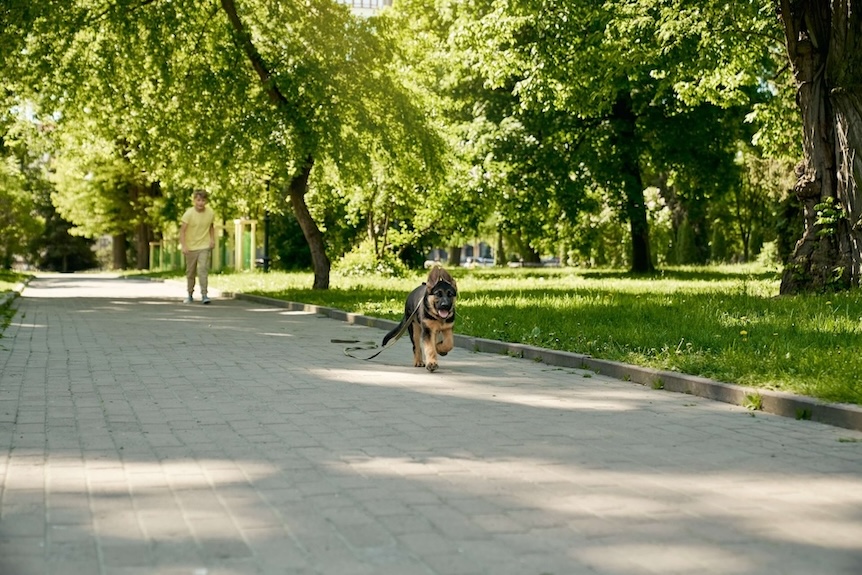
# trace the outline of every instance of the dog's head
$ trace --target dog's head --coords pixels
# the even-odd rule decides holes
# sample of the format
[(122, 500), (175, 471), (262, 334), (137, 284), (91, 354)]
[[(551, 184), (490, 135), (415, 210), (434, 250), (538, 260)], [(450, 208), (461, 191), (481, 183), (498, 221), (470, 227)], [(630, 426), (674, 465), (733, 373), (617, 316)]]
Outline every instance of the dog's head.
[(454, 279), (441, 267), (435, 267), (430, 272), (426, 284), (426, 300), (429, 307), (433, 312), (441, 318), (445, 319), (454, 312), (455, 302), (457, 295), (457, 287)]

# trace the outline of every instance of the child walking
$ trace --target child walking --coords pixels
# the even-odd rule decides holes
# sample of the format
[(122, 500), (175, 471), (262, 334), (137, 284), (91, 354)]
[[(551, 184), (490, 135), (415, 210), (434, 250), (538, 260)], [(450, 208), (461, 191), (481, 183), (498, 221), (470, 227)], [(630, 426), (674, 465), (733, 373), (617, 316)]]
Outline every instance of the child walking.
[(193, 194), (193, 206), (187, 209), (181, 218), (180, 237), (181, 248), (186, 260), (186, 272), (188, 296), (184, 303), (192, 303), (196, 275), (200, 283), (201, 302), (208, 305), (211, 301), (207, 296), (208, 280), (209, 256), (215, 245), (214, 218), (214, 212), (208, 205), (208, 192), (201, 190), (196, 190)]

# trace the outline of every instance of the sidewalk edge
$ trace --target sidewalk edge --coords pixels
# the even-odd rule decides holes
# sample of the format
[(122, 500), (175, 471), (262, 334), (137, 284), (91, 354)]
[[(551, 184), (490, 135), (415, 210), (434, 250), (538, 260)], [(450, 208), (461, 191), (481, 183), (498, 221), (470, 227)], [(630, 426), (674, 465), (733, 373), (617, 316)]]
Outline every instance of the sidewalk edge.
[[(618, 379), (652, 387), (653, 389), (688, 394), (720, 402), (742, 406), (785, 417), (812, 421), (862, 432), (862, 406), (828, 403), (816, 399), (784, 392), (727, 383), (707, 378), (594, 358), (588, 355), (546, 349), (528, 345), (478, 338), (455, 334), (455, 346), (474, 352), (503, 354), (560, 367), (586, 369)], [(311, 312), (348, 323), (389, 330), (396, 326), (398, 322), (343, 311), (335, 308), (282, 300), (256, 295), (225, 292), (224, 297), (260, 303), (290, 310)]]

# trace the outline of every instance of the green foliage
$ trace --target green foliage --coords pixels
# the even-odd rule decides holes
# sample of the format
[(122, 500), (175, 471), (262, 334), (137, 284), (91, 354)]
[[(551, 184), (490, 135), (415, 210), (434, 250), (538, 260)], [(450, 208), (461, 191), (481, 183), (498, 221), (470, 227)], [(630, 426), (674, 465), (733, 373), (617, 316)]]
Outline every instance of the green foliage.
[(757, 256), (755, 263), (759, 266), (778, 270), (782, 262), (780, 253), (776, 241), (771, 242), (765, 242), (762, 246), (760, 251)]
[(846, 218), (845, 212), (842, 206), (838, 205), (834, 197), (828, 197), (814, 206), (816, 213), (815, 225), (819, 226), (816, 234), (821, 237), (828, 236), (835, 236), (838, 224), (842, 219)]
[(802, 155), (802, 139), (798, 137), (799, 131), (798, 108), (795, 101), (796, 87), (792, 74), (786, 72), (777, 76), (773, 76), (774, 80), (769, 82), (768, 86), (775, 91), (775, 96), (755, 103), (745, 118), (746, 122), (757, 128), (750, 142), (763, 152), (763, 156), (781, 162), (796, 162)]
[[(51, 188), (48, 180), (43, 141), (40, 136), (45, 127), (31, 119), (32, 109), (19, 106), (12, 100), (13, 106), (0, 112), (0, 182), (0, 269), (12, 267), (13, 263), (33, 264), (37, 254), (30, 248), (43, 237), (46, 218), (53, 213), (49, 199)], [(67, 241), (67, 235), (60, 240)]]
[(574, 137), (581, 123), (577, 117), (563, 111), (551, 109), (540, 111), (527, 108), (510, 83), (498, 88), (488, 81), (482, 65), (487, 54), (476, 49), (473, 37), (490, 7), (482, 3), (439, 2), (430, 7), (426, 2), (399, 2), (389, 16), (405, 31), (401, 42), (406, 58), (410, 58), (408, 72), (416, 84), (422, 87), (433, 114), (441, 119), (452, 150), (450, 176), (446, 186), (433, 196), (431, 205), (440, 207), (433, 219), (435, 229), (449, 230), (448, 236), (468, 240), (480, 230), (487, 236), (502, 234), (522, 240), (522, 249), (553, 251), (554, 245), (563, 239), (566, 215), (573, 218), (584, 195), (583, 182), (577, 181)]
[[(390, 33), (385, 21), (354, 18), (343, 4), (322, 0), (300, 5), (265, 2), (222, 2), (220, 7), (191, 0), (144, 3), (122, 0), (96, 10), (84, 1), (16, 13), (22, 25), (8, 32), (11, 40), (29, 45), (19, 62), (5, 68), (17, 89), (38, 101), (57, 124), (58, 155), (64, 156), (58, 175), (57, 205), (76, 225), (79, 233), (91, 235), (128, 222), (170, 227), (192, 188), (209, 188), (213, 206), (223, 218), (284, 211), (288, 185), (309, 162), (332, 169), (314, 169), (310, 180), (323, 204), (328, 191), (344, 199), (367, 192), (371, 177), (409, 209), (407, 219), (427, 203), (412, 200), (419, 190), (434, 188), (440, 180), (444, 145), (412, 91), (401, 80), (392, 64)], [(164, 197), (151, 198), (130, 212), (121, 192), (137, 187), (139, 176), (147, 183), (159, 181)]]
[(35, 264), (39, 269), (66, 273), (93, 269), (98, 266), (95, 254), (93, 250), (93, 241), (70, 233), (73, 224), (66, 221), (54, 212), (46, 218), (45, 228), (42, 236), (35, 241), (31, 249), (39, 254)]
[(270, 246), (272, 262), (272, 269), (286, 270), (311, 269), (311, 258), (308, 245), (303, 236), (302, 230), (292, 213), (270, 215), (271, 229)]
[[(422, 49), (414, 52), (424, 73), (416, 75), (448, 117), (457, 158), (471, 170), (463, 188), (494, 209), (485, 221), (493, 221), (494, 230), (515, 237), (532, 250), (594, 252), (602, 259), (608, 247), (596, 237), (596, 246), (571, 246), (573, 229), (582, 230), (580, 210), (610, 207), (638, 231), (628, 234), (630, 264), (640, 255), (634, 245), (648, 236), (642, 228), (645, 181), (659, 181), (674, 200), (673, 209), (688, 213), (700, 253), (690, 261), (706, 261), (708, 203), (719, 201), (740, 177), (734, 161), (738, 140), (749, 140), (757, 126), (747, 127), (739, 120), (756, 104), (767, 103), (779, 93), (771, 88), (770, 74), (779, 67), (780, 36), (766, 0), (728, 9), (724, 2), (708, 2), (694, 7), (688, 2), (639, 1), (598, 4), (586, 1), (529, 3), (495, 2), (435, 2), (433, 11), (426, 3), (403, 2), (396, 5), (406, 16), (400, 21)], [(591, 196), (597, 191), (604, 196), (596, 203)]]
[(0, 227), (3, 231), (0, 237), (0, 269), (8, 269), (12, 266), (14, 257), (26, 254), (26, 247), (33, 238), (37, 237), (41, 229), (41, 222), (35, 214), (35, 207), (32, 195), (26, 190), (26, 180), (11, 156), (5, 158), (0, 155)]
[(741, 177), (738, 183), (732, 187), (727, 208), (732, 215), (733, 225), (743, 250), (742, 259), (747, 262), (757, 255), (763, 242), (784, 236), (786, 227), (789, 222), (782, 222), (782, 204), (787, 204), (794, 178), (792, 165), (786, 160), (765, 158), (759, 155), (756, 150), (746, 147), (741, 150), (738, 161)]
[(391, 252), (386, 252), (379, 254), (374, 250), (371, 241), (366, 241), (361, 243), (346, 254), (335, 264), (334, 271), (342, 277), (377, 275), (375, 276), (402, 278), (411, 275), (405, 264)]
[[(357, 19), (340, 3), (318, 0), (297, 4), (256, 0), (214, 3), (185, 0), (166, 2), (15, 2), (4, 8), (0, 39), (0, 73), (4, 78), (3, 105), (39, 102), (39, 122), (52, 133), (57, 209), (81, 234), (124, 233), (141, 224), (169, 234), (194, 187), (208, 188), (221, 217), (259, 217), (266, 209), (287, 226), (273, 248), (281, 265), (307, 265), (296, 229), (288, 226), (287, 188), (307, 161), (314, 161), (307, 200), (313, 219), (325, 234), (326, 252), (333, 261), (367, 239), (377, 260), (394, 253), (412, 261), (429, 247), (505, 236), (509, 253), (559, 255), (576, 264), (632, 266), (636, 239), (646, 240), (655, 264), (664, 263), (672, 240), (670, 220), (688, 216), (695, 253), (683, 261), (706, 262), (712, 221), (719, 216), (739, 233), (726, 232), (730, 251), (745, 251), (759, 222), (766, 241), (774, 239), (769, 221), (778, 210), (755, 211), (764, 201), (749, 165), (733, 161), (741, 147), (754, 143), (773, 156), (796, 157), (792, 77), (779, 72), (786, 54), (770, 0), (739, 3), (642, 0), (599, 3), (583, 0), (516, 3), (510, 1), (402, 0), (378, 18)], [(631, 230), (646, 209), (650, 237)], [(150, 196), (134, 191), (160, 181), (159, 193)], [(653, 193), (640, 197), (649, 185), (665, 203), (658, 207)], [(231, 6), (244, 28), (230, 20)], [(257, 52), (252, 66), (248, 46)]]
[(751, 393), (745, 395), (743, 406), (752, 411), (763, 411), (763, 396), (759, 393)]
[(146, 178), (122, 154), (112, 143), (93, 137), (92, 132), (73, 130), (59, 134), (60, 151), (52, 165), (53, 171), (52, 179), (56, 188), (52, 196), (52, 203), (65, 219), (75, 224), (72, 232), (84, 237), (95, 238), (101, 235), (130, 235), (136, 224), (147, 221), (146, 204), (140, 204), (133, 191), (147, 187)]
[(10, 323), (16, 312), (15, 308), (14, 308), (9, 304), (12, 303), (7, 301), (5, 305), (0, 306), (0, 338), (3, 338), (3, 333)]

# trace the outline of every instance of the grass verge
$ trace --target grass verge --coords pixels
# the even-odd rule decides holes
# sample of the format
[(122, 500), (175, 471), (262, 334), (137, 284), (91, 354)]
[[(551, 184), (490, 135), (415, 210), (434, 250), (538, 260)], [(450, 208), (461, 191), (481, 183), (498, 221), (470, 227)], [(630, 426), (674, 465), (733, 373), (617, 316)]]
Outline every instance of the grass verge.
[(0, 293), (12, 291), (16, 285), (26, 280), (31, 275), (12, 271), (0, 269)]
[[(459, 284), (457, 333), (586, 354), (599, 358), (707, 377), (741, 385), (791, 392), (834, 402), (862, 404), (862, 388), (858, 377), (862, 366), (862, 292), (858, 290), (839, 294), (778, 297), (778, 273), (751, 265), (669, 269), (650, 277), (636, 277), (621, 271), (560, 269), (450, 269)], [(405, 279), (332, 276), (331, 290), (311, 290), (311, 273), (274, 273), (212, 274), (210, 284), (219, 290), (257, 294), (280, 299), (327, 306), (360, 314), (396, 320), (401, 316), (406, 294), (423, 280), (424, 274)]]

